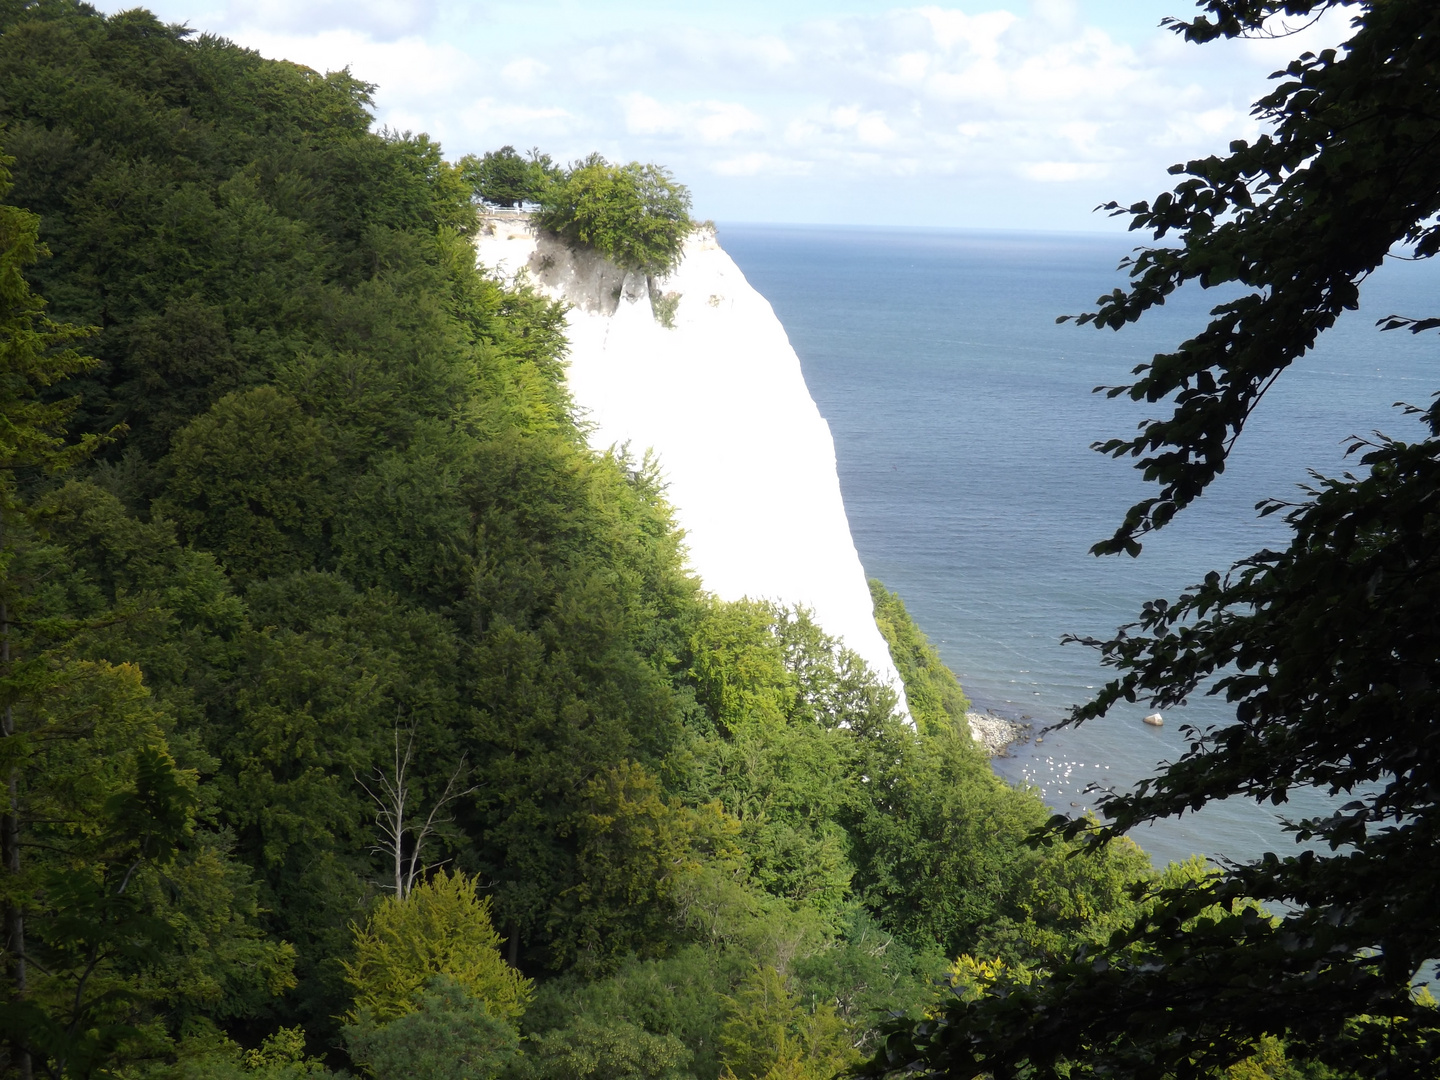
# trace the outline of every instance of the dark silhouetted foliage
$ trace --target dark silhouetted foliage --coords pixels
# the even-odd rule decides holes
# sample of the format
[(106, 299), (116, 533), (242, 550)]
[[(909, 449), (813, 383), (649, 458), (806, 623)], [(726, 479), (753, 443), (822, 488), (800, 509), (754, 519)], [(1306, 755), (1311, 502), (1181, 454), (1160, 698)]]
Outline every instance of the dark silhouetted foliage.
[[(1300, 788), (1333, 795), (1330, 811), (1288, 826), (1309, 848), (1166, 884), (1132, 925), (1055, 961), (1033, 982), (1003, 977), (983, 996), (953, 1002), (927, 1023), (896, 1030), (865, 1074), (965, 1077), (1206, 1076), (1281, 1041), (1298, 1060), (1367, 1077), (1432, 1077), (1440, 1060), (1440, 1012), (1412, 983), (1440, 953), (1440, 917), (1433, 899), (1440, 884), (1440, 758), (1435, 737), (1440, 682), (1440, 405), (1406, 410), (1423, 424), (1411, 443), (1380, 436), (1354, 442), (1358, 472), (1317, 480), (1297, 504), (1260, 504), (1289, 523), (1290, 543), (1208, 576), (1176, 601), (1147, 603), (1138, 624), (1095, 646), (1120, 675), (1072, 719), (1092, 720), (1120, 701), (1147, 699), (1163, 709), (1203, 690), (1234, 704), (1234, 723), (1190, 735), (1188, 751), (1158, 776), (1101, 802), (1105, 822), (1052, 820), (1048, 839), (1077, 841), (1098, 852), (1137, 825), (1236, 796), (1280, 807)], [(1143, 251), (1130, 266), (1131, 282), (1083, 320), (1119, 328), (1189, 281), (1254, 290), (1215, 308), (1204, 332), (1136, 371), (1138, 382), (1113, 392), (1174, 406), (1171, 416), (1099, 449), (1134, 456), (1160, 494), (1137, 505), (1102, 551), (1137, 550), (1140, 535), (1163, 525), (1212, 481), (1260, 394), (1358, 299), (1363, 279), (1397, 246), (1425, 259), (1440, 249), (1440, 115), (1440, 9), (1422, 0), (1381, 2), (1208, 0), (1202, 17), (1173, 26), (1194, 42), (1263, 32), (1266, 18), (1352, 10), (1354, 34), (1343, 47), (1292, 61), (1255, 112), (1270, 128), (1253, 143), (1234, 142), (1228, 154), (1178, 166), (1175, 190), (1127, 209), (1134, 228), (1179, 242)], [(1426, 330), (1436, 323), (1417, 313), (1381, 325)]]

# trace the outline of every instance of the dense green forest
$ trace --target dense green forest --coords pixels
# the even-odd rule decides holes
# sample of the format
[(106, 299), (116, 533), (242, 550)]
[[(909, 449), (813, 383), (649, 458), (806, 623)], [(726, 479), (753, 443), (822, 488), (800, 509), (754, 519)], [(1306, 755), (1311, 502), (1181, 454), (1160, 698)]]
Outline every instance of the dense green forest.
[(133, 11), (107, 18), (72, 0), (0, 2), (0, 128), (6, 192), (0, 222), (0, 653), (4, 956), (0, 1075), (295, 1078), (342, 1070), (389, 1078), (825, 1078), (873, 1053), (875, 1027), (894, 1012), (915, 1017), (994, 970), (1031, 971), (1122, 924), (1137, 904), (1127, 886), (1153, 877), (1145, 855), (1126, 841), (1079, 859), (1064, 842), (1034, 849), (1022, 842), (1048, 815), (1037, 794), (1001, 784), (968, 733), (963, 692), (896, 599), (876, 585), (877, 615), (906, 681), (914, 725), (897, 715), (893, 693), (802, 611), (714, 599), (692, 575), (653, 466), (587, 448), (564, 389), (564, 311), (533, 293), (507, 291), (474, 266), (475, 187), (427, 136), (373, 130), (366, 84), (261, 56)]

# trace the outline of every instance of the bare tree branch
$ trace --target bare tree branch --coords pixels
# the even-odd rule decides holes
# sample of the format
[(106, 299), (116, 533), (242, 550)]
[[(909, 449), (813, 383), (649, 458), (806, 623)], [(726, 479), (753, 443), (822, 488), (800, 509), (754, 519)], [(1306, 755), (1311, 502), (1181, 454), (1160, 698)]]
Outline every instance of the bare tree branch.
[[(408, 775), (413, 755), (415, 733), (413, 725), (406, 729), (406, 743), (402, 754), (400, 742), (401, 727), (397, 720), (394, 732), (393, 770), (387, 774), (377, 766), (370, 786), (355, 773), (355, 780), (377, 805), (375, 820), (383, 839), (370, 850), (386, 856), (393, 866), (393, 890), (398, 900), (404, 900), (425, 872), (437, 865), (422, 862), (424, 846), (440, 826), (454, 819), (440, 814), (447, 805), (477, 790), (477, 785), (459, 791), (459, 785), (467, 767), (464, 754), (448, 780), (442, 793), (418, 829), (413, 821), (419, 814), (407, 816), (412, 790)], [(406, 843), (407, 835), (411, 840), (408, 853)]]

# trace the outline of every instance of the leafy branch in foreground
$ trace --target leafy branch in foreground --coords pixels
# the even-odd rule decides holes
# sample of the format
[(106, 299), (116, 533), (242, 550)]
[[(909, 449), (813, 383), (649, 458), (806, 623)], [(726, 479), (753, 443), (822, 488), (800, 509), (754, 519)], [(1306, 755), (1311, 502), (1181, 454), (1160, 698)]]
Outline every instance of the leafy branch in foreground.
[(1205, 5), (1213, 17), (1173, 25), (1192, 41), (1257, 32), (1272, 14), (1306, 15), (1337, 7), (1360, 7), (1355, 36), (1341, 49), (1303, 55), (1287, 65), (1275, 90), (1255, 104), (1254, 114), (1273, 128), (1252, 142), (1234, 141), (1228, 154), (1188, 162), (1170, 171), (1185, 178), (1154, 200), (1106, 207), (1158, 241), (1176, 232), (1180, 245), (1142, 249), (1128, 264), (1130, 286), (1099, 298), (1097, 309), (1077, 321), (1119, 330), (1190, 282), (1209, 288), (1234, 283), (1250, 291), (1213, 309), (1211, 323), (1194, 338), (1134, 369), (1135, 382), (1098, 389), (1153, 404), (1174, 401), (1170, 417), (1146, 419), (1136, 436), (1095, 444), (1104, 454), (1138, 458), (1136, 466), (1160, 492), (1134, 505), (1113, 537), (1095, 546), (1096, 553), (1139, 552), (1141, 536), (1163, 526), (1223, 472), (1230, 448), (1277, 375), (1305, 354), (1345, 310), (1357, 307), (1360, 285), (1398, 243), (1411, 245), (1419, 258), (1440, 251), (1440, 189), (1434, 181), (1440, 166), (1434, 82), (1440, 47), (1434, 36), (1434, 5), (1411, 2), (1374, 4), (1343, 0), (1273, 2), (1217, 0)]

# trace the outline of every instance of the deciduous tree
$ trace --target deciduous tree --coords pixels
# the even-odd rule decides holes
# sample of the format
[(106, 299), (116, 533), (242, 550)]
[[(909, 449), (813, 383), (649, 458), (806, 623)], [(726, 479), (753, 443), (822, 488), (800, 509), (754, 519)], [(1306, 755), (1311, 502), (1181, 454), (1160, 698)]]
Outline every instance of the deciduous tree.
[(642, 271), (650, 275), (664, 275), (676, 265), (691, 227), (689, 190), (658, 165), (635, 162), (615, 166), (596, 153), (578, 163), (543, 193), (538, 224), (573, 242), (593, 248), (623, 268)]
[(520, 1040), (512, 1022), (490, 1010), (490, 1006), (453, 979), (443, 975), (432, 977), (413, 1011), (379, 1024), (369, 1013), (343, 1031), (349, 1054), (376, 1080), (493, 1080), (517, 1059)]
[(506, 145), (495, 151), (486, 152), (479, 160), (472, 155), (461, 160), (460, 169), (465, 180), (471, 184), (477, 197), (485, 203), (506, 207), (514, 207), (540, 201), (549, 185), (560, 172), (549, 156), (535, 147), (523, 156), (515, 151), (514, 146)]
[(478, 1000), (495, 1016), (511, 1020), (521, 1016), (531, 991), (531, 983), (505, 962), (500, 952), (501, 939), (491, 923), (488, 898), (477, 896), (474, 880), (461, 873), (451, 875), (442, 870), (403, 898), (385, 897), (363, 927), (355, 926), (355, 958), (343, 966), (355, 993), (355, 1019), (363, 1015), (380, 1024), (414, 1011), (433, 977), (445, 976)]

